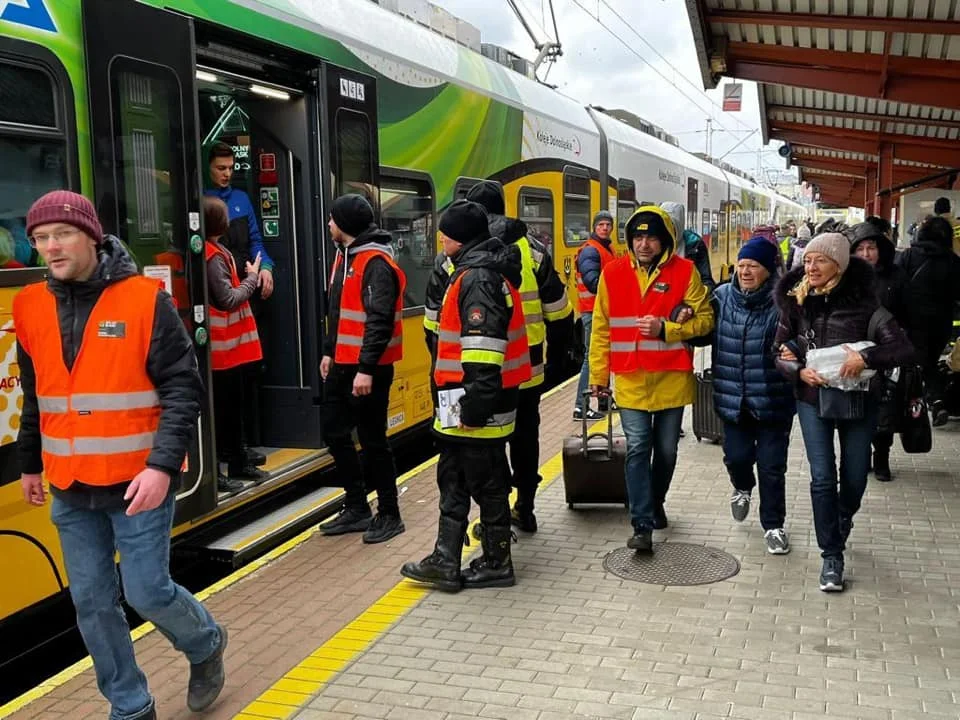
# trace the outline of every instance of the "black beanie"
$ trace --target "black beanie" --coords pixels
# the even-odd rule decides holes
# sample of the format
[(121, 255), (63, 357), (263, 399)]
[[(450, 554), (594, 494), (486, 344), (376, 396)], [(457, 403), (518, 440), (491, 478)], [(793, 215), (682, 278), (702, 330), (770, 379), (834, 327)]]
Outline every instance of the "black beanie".
[(478, 183), (471, 188), (466, 194), (465, 199), (476, 203), (480, 205), (486, 210), (488, 214), (500, 215), (504, 215), (505, 211), (505, 202), (502, 188), (500, 184), (493, 181), (486, 180)]
[(346, 234), (355, 238), (374, 224), (374, 215), (372, 207), (364, 196), (357, 194), (348, 194), (335, 199), (331, 209), (331, 216), (338, 227)]
[(947, 213), (951, 212), (951, 207), (950, 200), (946, 197), (941, 197), (936, 199), (934, 207), (934, 213), (938, 215)]
[(464, 245), (470, 245), (489, 238), (488, 224), (489, 220), (487, 213), (480, 204), (467, 200), (458, 200), (450, 205), (440, 219), (439, 228), (444, 235)]
[(665, 224), (661, 215), (655, 212), (647, 211), (635, 213), (628, 222), (626, 228), (626, 241), (632, 241), (637, 236), (641, 234), (658, 237), (664, 247), (675, 247), (675, 238)]

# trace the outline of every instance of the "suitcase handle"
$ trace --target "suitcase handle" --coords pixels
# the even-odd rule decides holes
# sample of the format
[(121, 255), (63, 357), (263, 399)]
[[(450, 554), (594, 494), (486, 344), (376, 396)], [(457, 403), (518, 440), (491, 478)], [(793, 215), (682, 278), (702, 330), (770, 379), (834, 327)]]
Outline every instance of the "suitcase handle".
[[(595, 433), (587, 435), (587, 411), (585, 409), (582, 418), (582, 436), (581, 453), (584, 457), (588, 457), (588, 442), (591, 437), (602, 437), (606, 434), (607, 442), (607, 459), (613, 459), (613, 424), (610, 410), (606, 414), (608, 427), (606, 433)], [(585, 408), (589, 407), (589, 402), (588, 398), (593, 395), (591, 390), (585, 390), (582, 394), (585, 401)]]

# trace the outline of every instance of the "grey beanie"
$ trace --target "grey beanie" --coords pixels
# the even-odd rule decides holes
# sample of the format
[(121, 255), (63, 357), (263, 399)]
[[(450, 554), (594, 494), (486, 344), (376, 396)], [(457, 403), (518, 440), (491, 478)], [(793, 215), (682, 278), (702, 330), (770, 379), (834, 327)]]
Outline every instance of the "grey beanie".
[(611, 225), (615, 225), (615, 222), (612, 213), (606, 210), (601, 210), (594, 215), (592, 223), (592, 229), (596, 229), (597, 224), (602, 221), (607, 221), (611, 223)]
[(804, 252), (804, 259), (812, 253), (820, 253), (832, 259), (839, 267), (841, 274), (845, 272), (849, 264), (850, 258), (850, 243), (846, 236), (840, 233), (833, 232), (820, 234), (808, 243)]

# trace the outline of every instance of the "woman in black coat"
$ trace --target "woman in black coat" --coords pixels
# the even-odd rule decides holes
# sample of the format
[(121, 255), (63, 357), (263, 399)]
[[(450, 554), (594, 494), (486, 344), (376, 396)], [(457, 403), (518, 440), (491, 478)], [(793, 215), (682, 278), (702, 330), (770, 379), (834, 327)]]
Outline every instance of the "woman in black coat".
[[(879, 303), (890, 312), (905, 331), (910, 335), (907, 323), (907, 278), (903, 269), (895, 265), (895, 247), (875, 223), (863, 222), (852, 227), (848, 234), (851, 241), (851, 254), (865, 260), (873, 266), (876, 277), (876, 289)], [(878, 426), (873, 438), (873, 469), (877, 481), (891, 481), (892, 477), (889, 462), (889, 456), (896, 427), (897, 408), (893, 391), (895, 385), (887, 380), (884, 386), (879, 412)]]

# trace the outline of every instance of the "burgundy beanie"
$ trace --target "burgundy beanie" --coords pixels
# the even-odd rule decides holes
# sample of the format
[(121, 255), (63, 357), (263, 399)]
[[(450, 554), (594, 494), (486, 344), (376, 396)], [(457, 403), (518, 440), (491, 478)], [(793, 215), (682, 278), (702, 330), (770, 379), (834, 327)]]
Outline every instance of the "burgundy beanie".
[(34, 202), (27, 213), (26, 230), (28, 237), (36, 226), (51, 223), (61, 223), (71, 225), (81, 230), (91, 237), (99, 246), (103, 239), (103, 230), (93, 205), (85, 196), (66, 190), (56, 190), (46, 194)]

